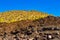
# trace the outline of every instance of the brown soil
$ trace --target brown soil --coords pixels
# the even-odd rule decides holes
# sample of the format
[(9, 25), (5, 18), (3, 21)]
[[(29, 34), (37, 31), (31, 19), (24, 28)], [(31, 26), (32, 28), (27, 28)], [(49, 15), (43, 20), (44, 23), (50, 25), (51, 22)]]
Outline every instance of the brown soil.
[[(14, 40), (15, 39), (15, 40), (24, 40), (25, 39), (25, 40), (47, 40), (48, 39), (48, 40), (54, 40), (56, 38), (55, 36), (57, 36), (58, 37), (57, 40), (58, 40), (59, 37), (60, 37), (60, 36), (58, 36), (58, 35), (60, 35), (59, 33), (58, 35), (53, 35), (54, 33), (57, 33), (57, 30), (60, 33), (60, 29), (57, 28), (60, 28), (60, 17), (49, 16), (44, 18), (44, 19), (38, 19), (39, 20), (31, 21), (31, 20), (24, 20), (24, 21), (23, 20), (22, 21), (18, 21), (18, 22), (12, 22), (12, 23), (0, 23), (0, 40)], [(47, 34), (51, 34), (54, 39), (49, 39), (49, 38), (47, 38), (48, 37)], [(45, 31), (45, 27), (48, 29)], [(52, 28), (52, 30), (50, 30), (49, 28)], [(45, 35), (46, 37), (44, 37)], [(46, 32), (46, 31), (48, 31)]]

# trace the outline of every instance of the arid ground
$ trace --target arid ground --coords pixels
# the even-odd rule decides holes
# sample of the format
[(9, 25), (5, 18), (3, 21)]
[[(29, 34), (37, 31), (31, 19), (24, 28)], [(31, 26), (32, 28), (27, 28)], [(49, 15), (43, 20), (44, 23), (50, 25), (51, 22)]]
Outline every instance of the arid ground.
[[(0, 21), (1, 21), (0, 24), (0, 40), (60, 40), (60, 17), (50, 16), (49, 15), (43, 18), (39, 18), (34, 20), (28, 20), (14, 21), (13, 19), (13, 22), (7, 21), (9, 20), (5, 21), (2, 21), (3, 19), (2, 20), (3, 16)], [(40, 16), (41, 16), (41, 15), (40, 14)], [(5, 19), (4, 18), (4, 20), (5, 20)], [(7, 22), (8, 22), (8, 23), (7, 24)]]

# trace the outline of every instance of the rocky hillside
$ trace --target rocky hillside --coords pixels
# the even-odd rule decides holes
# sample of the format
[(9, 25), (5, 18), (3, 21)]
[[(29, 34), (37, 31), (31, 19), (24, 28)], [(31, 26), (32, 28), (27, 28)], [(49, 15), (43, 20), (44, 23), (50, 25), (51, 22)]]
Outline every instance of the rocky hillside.
[[(37, 12), (37, 11), (9, 11), (9, 12), (4, 12), (0, 14), (0, 40), (60, 40), (60, 17), (51, 16), (52, 15), (45, 14), (41, 12)], [(27, 14), (29, 14), (27, 15)], [(10, 18), (12, 18), (10, 19)], [(27, 17), (28, 16), (28, 17)]]

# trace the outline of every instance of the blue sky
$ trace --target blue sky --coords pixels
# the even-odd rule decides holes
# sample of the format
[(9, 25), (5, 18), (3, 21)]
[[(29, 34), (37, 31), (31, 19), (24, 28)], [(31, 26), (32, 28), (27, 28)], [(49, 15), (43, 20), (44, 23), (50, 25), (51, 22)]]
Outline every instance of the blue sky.
[(12, 10), (35, 10), (43, 12), (47, 12), (48, 14), (52, 14), (56, 16), (60, 16), (60, 0), (0, 0), (0, 12), (2, 12)]

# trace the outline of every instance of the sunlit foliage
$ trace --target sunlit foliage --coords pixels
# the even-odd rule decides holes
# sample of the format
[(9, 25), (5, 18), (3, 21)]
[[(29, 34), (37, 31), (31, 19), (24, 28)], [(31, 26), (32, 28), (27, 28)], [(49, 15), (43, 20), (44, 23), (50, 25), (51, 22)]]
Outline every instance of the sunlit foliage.
[(9, 12), (4, 12), (0, 13), (0, 22), (7, 22), (8, 23), (17, 21), (26, 20), (35, 20), (41, 18), (47, 17), (49, 15), (47, 14), (42, 12), (32, 11), (7, 11)]

